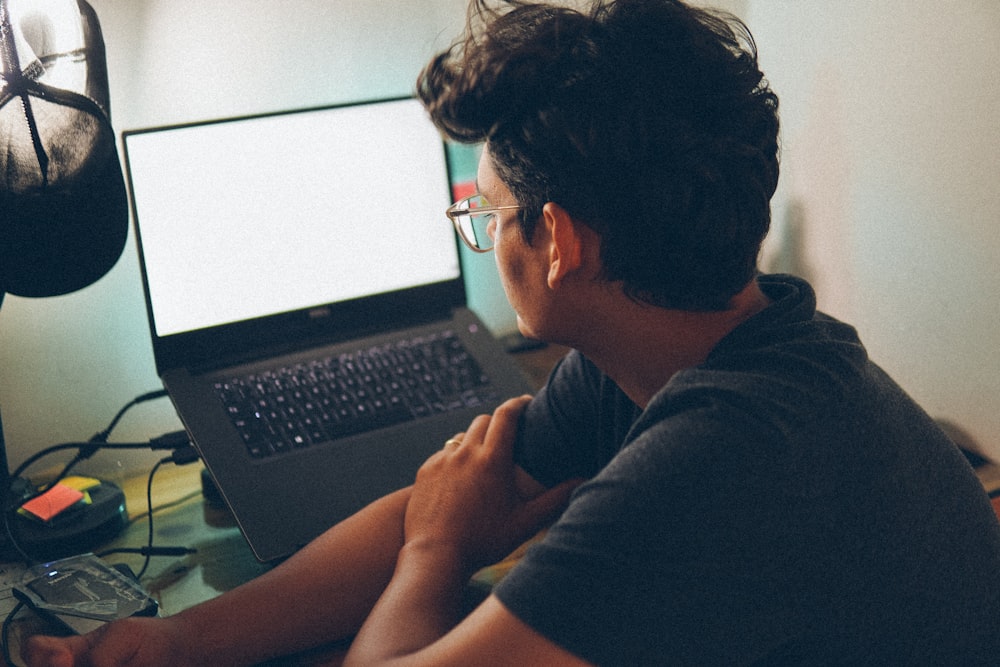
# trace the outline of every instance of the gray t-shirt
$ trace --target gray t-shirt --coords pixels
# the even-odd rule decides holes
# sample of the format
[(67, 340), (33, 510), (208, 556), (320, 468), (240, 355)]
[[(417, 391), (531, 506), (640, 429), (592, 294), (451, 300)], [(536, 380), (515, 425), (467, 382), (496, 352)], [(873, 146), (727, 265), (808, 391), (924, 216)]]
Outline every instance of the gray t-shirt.
[(763, 276), (758, 280), (774, 304), (726, 336), (701, 366), (677, 373), (642, 412), (582, 355), (569, 353), (522, 418), (517, 454), (519, 464), (545, 485), (576, 476), (586, 477), (563, 516), (494, 590), (506, 607), (540, 633), (588, 661), (604, 665), (726, 664), (1000, 664), (1000, 526), (969, 464), (935, 424), (868, 356), (851, 327), (815, 312), (815, 296), (806, 282), (786, 276)]

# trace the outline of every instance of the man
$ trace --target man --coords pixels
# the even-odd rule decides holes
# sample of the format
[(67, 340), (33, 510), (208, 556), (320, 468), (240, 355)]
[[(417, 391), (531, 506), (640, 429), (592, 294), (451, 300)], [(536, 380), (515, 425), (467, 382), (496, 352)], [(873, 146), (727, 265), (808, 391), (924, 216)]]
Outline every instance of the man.
[[(388, 496), (330, 530), (279, 568), (235, 591), (169, 619), (126, 619), (84, 638), (32, 641), (24, 655), (30, 665), (245, 665), (354, 634), (348, 664), (450, 665), (994, 663), (1000, 656), (1000, 528), (969, 465), (933, 422), (870, 360), (852, 328), (816, 312), (812, 289), (798, 278), (755, 274), (777, 178), (777, 101), (757, 67), (754, 44), (741, 24), (667, 0), (616, 0), (583, 12), (519, 3), (496, 12), (477, 1), (466, 40), (430, 62), (417, 89), (437, 124), (454, 140), (486, 142), (478, 174), (479, 197), (448, 210), (468, 244), (494, 250), (503, 286), (525, 334), (575, 347), (535, 398), (514, 398), (458, 434), (423, 466), (413, 487)], [(499, 558), (554, 518), (547, 534), (472, 613), (461, 616), (462, 588), (473, 570)]]

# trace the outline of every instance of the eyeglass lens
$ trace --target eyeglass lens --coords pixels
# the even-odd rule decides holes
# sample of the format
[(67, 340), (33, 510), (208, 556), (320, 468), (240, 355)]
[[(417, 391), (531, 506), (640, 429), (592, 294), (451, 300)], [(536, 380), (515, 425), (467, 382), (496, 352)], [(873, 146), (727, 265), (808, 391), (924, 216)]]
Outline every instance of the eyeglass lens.
[(455, 217), (462, 236), (473, 246), (481, 250), (485, 250), (493, 247), (493, 241), (488, 232), (488, 227), (496, 212), (489, 212), (481, 214), (476, 214), (476, 209), (490, 206), (484, 198), (478, 196), (469, 198), (460, 210), (461, 214)]

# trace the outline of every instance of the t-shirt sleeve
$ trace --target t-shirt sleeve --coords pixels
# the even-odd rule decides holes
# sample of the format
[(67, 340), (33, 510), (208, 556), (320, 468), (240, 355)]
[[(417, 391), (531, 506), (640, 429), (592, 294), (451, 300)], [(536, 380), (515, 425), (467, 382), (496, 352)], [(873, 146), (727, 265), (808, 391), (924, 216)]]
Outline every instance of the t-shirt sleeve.
[[(564, 515), (493, 590), (503, 604), (522, 621), (571, 652), (597, 664), (641, 665), (721, 661), (743, 653), (750, 639), (766, 641), (761, 628), (787, 627), (790, 595), (794, 582), (783, 581), (769, 545), (788, 542), (787, 525), (769, 523), (760, 517), (773, 514), (777, 496), (760, 503), (749, 482), (731, 473), (742, 462), (725, 459), (725, 452), (740, 448), (749, 423), (721, 429), (686, 420), (675, 428), (669, 423), (640, 435), (591, 480), (579, 487)], [(751, 580), (740, 579), (748, 572), (755, 573)], [(746, 619), (759, 619), (759, 626)]]
[(519, 426), (518, 439), (515, 449), (515, 461), (532, 477), (546, 486), (552, 486), (570, 478), (590, 478), (612, 459), (639, 411), (611, 382), (604, 378), (593, 364), (576, 351), (571, 351), (554, 368), (546, 385), (536, 395), (523, 414)]
[[(662, 614), (673, 606), (652, 598), (663, 596), (662, 577), (672, 577), (671, 569), (680, 566), (677, 554), (665, 553), (664, 542), (655, 536), (666, 528), (666, 517), (649, 515), (663, 505), (667, 492), (650, 492), (643, 474), (643, 457), (634, 444), (595, 477), (578, 489), (569, 508), (540, 543), (533, 546), (519, 564), (493, 590), (503, 604), (525, 623), (573, 653), (597, 664), (654, 664), (665, 655), (658, 646), (635, 640), (660, 634), (672, 624), (663, 622)], [(643, 628), (651, 623), (651, 610), (656, 610), (658, 628)], [(662, 569), (651, 564), (659, 561)], [(678, 582), (688, 579), (685, 573)]]

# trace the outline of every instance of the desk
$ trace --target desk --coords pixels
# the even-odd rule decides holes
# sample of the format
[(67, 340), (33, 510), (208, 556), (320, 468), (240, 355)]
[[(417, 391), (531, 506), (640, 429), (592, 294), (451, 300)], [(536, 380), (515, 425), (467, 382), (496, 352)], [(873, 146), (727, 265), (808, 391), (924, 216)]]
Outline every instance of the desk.
[[(197, 549), (196, 553), (181, 557), (153, 557), (142, 580), (143, 585), (160, 604), (161, 615), (170, 615), (223, 593), (265, 572), (270, 567), (256, 560), (227, 509), (209, 504), (202, 495), (201, 476), (202, 464), (195, 463), (186, 466), (162, 465), (154, 475), (152, 488), (154, 540), (155, 546), (177, 546)], [(120, 536), (100, 549), (144, 547), (148, 540), (146, 493), (148, 474), (141, 474), (119, 482), (126, 496), (130, 522)], [(543, 348), (518, 353), (515, 358), (533, 387), (537, 389), (544, 383), (553, 364), (566, 352), (566, 348), (548, 346)], [(29, 612), (22, 610), (12, 633), (11, 654), (18, 663), (18, 640), (21, 635), (45, 631), (45, 626)], [(311, 665), (329, 658), (330, 652), (321, 650), (268, 663), (287, 667)], [(111, 564), (125, 563), (137, 572), (143, 567), (144, 557), (131, 554), (110, 554), (103, 559)]]
[[(143, 579), (144, 587), (159, 601), (162, 615), (169, 615), (217, 595), (259, 575), (270, 567), (256, 560), (227, 509), (207, 503), (201, 493), (201, 463), (182, 466), (164, 465), (154, 476), (152, 493), (154, 538), (155, 546), (176, 546), (197, 549), (196, 553), (180, 557), (153, 557)], [(146, 475), (128, 479), (122, 484), (128, 503), (130, 524), (118, 538), (106, 545), (104, 549), (143, 546), (148, 538), (148, 523), (146, 519)], [(111, 564), (126, 563), (137, 573), (141, 568), (145, 558), (131, 554), (111, 554), (104, 559)]]
[[(201, 492), (201, 463), (182, 466), (162, 465), (154, 476), (152, 496), (154, 511), (154, 544), (158, 546), (181, 546), (197, 549), (196, 553), (180, 557), (153, 557), (142, 581), (144, 586), (160, 604), (161, 615), (169, 615), (213, 597), (259, 575), (269, 567), (256, 560), (226, 508), (213, 507), (205, 502)], [(121, 485), (125, 493), (130, 521), (126, 529), (115, 539), (99, 549), (132, 548), (144, 546), (148, 539), (148, 524), (146, 518), (146, 487), (148, 473), (124, 480)], [(11, 634), (11, 655), (18, 665), (19, 637), (24, 634), (47, 631), (46, 626), (29, 611), (22, 610)], [(127, 563), (135, 573), (142, 568), (144, 557), (132, 554), (110, 554), (103, 559), (110, 564)]]

